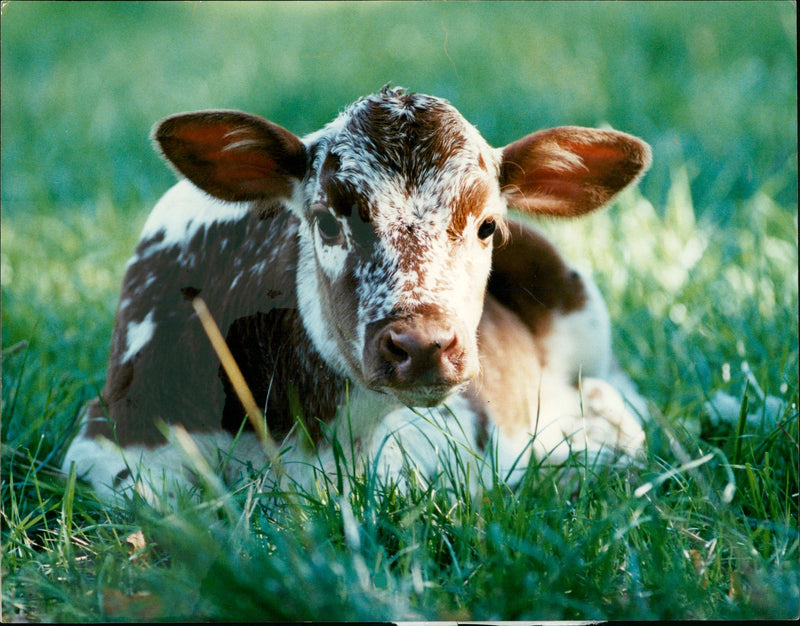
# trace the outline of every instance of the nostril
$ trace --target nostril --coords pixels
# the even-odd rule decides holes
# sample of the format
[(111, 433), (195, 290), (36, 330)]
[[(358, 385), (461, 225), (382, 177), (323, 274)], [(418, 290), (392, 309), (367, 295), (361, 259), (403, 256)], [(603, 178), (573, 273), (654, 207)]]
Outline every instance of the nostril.
[(398, 364), (409, 363), (414, 363), (419, 366), (431, 367), (436, 365), (440, 359), (445, 358), (457, 349), (459, 344), (457, 334), (450, 328), (439, 329), (435, 331), (429, 328), (401, 329), (392, 328), (385, 333), (381, 342), (381, 354), (389, 362)]
[(365, 348), (364, 357), (365, 374), (372, 385), (378, 387), (386, 385), (400, 389), (405, 388), (443, 386), (463, 382), (465, 369), (465, 354), (463, 336), (445, 319), (396, 319), (387, 323), (370, 339)]
[(382, 344), (382, 352), (384, 357), (393, 362), (401, 362), (411, 357), (410, 352), (405, 336), (392, 330), (384, 336)]
[(434, 342), (437, 349), (441, 351), (444, 354), (448, 354), (456, 350), (459, 344), (458, 338), (454, 330), (448, 329)]

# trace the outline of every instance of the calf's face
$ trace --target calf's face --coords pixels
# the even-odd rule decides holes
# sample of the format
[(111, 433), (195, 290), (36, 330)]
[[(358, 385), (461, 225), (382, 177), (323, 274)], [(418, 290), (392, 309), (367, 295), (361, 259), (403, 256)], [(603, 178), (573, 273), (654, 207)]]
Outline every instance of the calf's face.
[(436, 404), (477, 374), (479, 365), (476, 336), (491, 260), (492, 236), (506, 211), (498, 183), (500, 157), (452, 107), (438, 99), (422, 96), (402, 96), (386, 99), (361, 101), (328, 127), (313, 145), (311, 174), (304, 185), (298, 289), (302, 315), (318, 346), (327, 342), (326, 358), (339, 364), (367, 388), (391, 393), (404, 403), (417, 407)]
[(254, 209), (269, 213), (276, 210), (291, 210), (299, 221), (297, 288), (301, 318), (316, 348), (332, 367), (365, 387), (389, 394), (408, 406), (434, 406), (465, 385), (479, 370), (477, 337), (496, 229), (502, 226), (508, 200), (526, 211), (575, 216), (600, 206), (642, 173), (650, 161), (646, 144), (625, 134), (570, 127), (532, 134), (502, 149), (491, 148), (471, 125), (445, 100), (386, 88), (381, 93), (356, 102), (324, 129), (302, 140), (274, 124), (247, 114), (226, 111), (185, 114), (168, 118), (155, 130), (155, 137), (167, 158), (200, 188), (226, 201), (254, 200)]

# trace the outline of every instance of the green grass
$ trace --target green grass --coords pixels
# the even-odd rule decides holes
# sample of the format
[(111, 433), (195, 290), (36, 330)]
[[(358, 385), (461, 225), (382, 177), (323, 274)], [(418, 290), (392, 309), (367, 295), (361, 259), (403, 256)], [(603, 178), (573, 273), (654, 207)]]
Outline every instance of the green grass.
[[(795, 8), (791, 3), (398, 4), (10, 3), (2, 22), (2, 581), (3, 618), (67, 621), (134, 619), (357, 619), (669, 619), (786, 618), (798, 616), (798, 303)], [(498, 146), (538, 127), (566, 123), (610, 125), (645, 137), (654, 147), (654, 170), (610, 210), (578, 221), (541, 224), (576, 264), (592, 270), (610, 306), (618, 357), (652, 404), (645, 464), (628, 471), (533, 467), (515, 492), (499, 487), (452, 502), (441, 489), (400, 494), (364, 476), (344, 476), (348, 496), (329, 484), (280, 511), (252, 492), (252, 482), (205, 491), (198, 504), (164, 515), (142, 504), (103, 506), (81, 482), (51, 471), (62, 459), (79, 407), (101, 387), (122, 270), (151, 204), (173, 179), (148, 146), (147, 129), (160, 117), (181, 110), (219, 106), (251, 109), (301, 134), (319, 127), (347, 102), (389, 81), (448, 97)], [(732, 396), (732, 420), (719, 422), (704, 404), (720, 390)], [(776, 412), (763, 401), (768, 395), (781, 400)]]

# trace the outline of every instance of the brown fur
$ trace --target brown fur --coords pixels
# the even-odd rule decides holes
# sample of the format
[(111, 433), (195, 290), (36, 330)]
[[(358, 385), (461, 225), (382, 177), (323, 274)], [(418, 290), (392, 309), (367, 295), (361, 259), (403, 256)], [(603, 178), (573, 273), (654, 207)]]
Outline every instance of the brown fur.
[(454, 210), (448, 234), (454, 239), (460, 236), (464, 231), (468, 217), (472, 216), (478, 218), (482, 216), (488, 199), (490, 195), (490, 189), (486, 183), (482, 180), (477, 180), (464, 189), (459, 198), (458, 203)]
[(481, 372), (478, 379), (472, 383), (469, 393), (471, 403), (476, 410), (490, 413), (500, 431), (509, 436), (530, 430), (529, 410), (538, 392), (538, 382), (541, 377), (541, 369), (533, 336), (518, 317), (489, 294), (485, 297), (483, 314), (479, 329), (479, 346), (481, 357)]
[(555, 247), (538, 232), (518, 221), (508, 221), (509, 240), (504, 245), (500, 240), (502, 235), (496, 234), (495, 248), (493, 252), (493, 265), (488, 284), (488, 292), (501, 304), (517, 315), (534, 337), (541, 337), (549, 331), (553, 312), (568, 313), (583, 308), (586, 301), (586, 296), (581, 278), (564, 261)]

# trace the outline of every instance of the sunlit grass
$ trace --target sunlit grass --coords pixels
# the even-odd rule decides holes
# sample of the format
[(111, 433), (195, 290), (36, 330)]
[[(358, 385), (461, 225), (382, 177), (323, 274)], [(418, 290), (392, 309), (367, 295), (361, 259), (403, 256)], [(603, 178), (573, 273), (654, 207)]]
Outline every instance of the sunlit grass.
[[(796, 263), (790, 243), (797, 227), (791, 219), (785, 234), (756, 229), (732, 250), (743, 275), (750, 276), (742, 262), (748, 258), (770, 282), (776, 309), (772, 319), (727, 318), (727, 305), (762, 316), (758, 302), (725, 272), (731, 261), (714, 244), (715, 236), (694, 218), (684, 179), (677, 175), (669, 196), (674, 200), (661, 217), (637, 191), (627, 194), (617, 206), (589, 221), (546, 225), (574, 258), (588, 260), (607, 295), (617, 330), (618, 354), (652, 404), (654, 416), (648, 427), (648, 460), (643, 468), (619, 473), (535, 467), (517, 490), (491, 489), (475, 500), (464, 493), (455, 502), (441, 489), (412, 484), (408, 495), (363, 476), (345, 477), (350, 492), (340, 494), (334, 481), (282, 511), (248, 482), (205, 493), (198, 506), (165, 517), (140, 503), (130, 508), (102, 507), (85, 487), (46, 469), (58, 461), (80, 401), (90, 395), (83, 376), (68, 376), (70, 356), (36, 341), (65, 343), (45, 325), (32, 326), (30, 351), (18, 348), (4, 360), (3, 497), (4, 611), (61, 620), (136, 619), (549, 619), (786, 617), (796, 615), (797, 589), (797, 368)], [(81, 324), (95, 323), (94, 372), (102, 366), (113, 310), (76, 306), (70, 290), (54, 291), (48, 302)], [(705, 402), (718, 391), (730, 393), (737, 416), (745, 393), (748, 411), (764, 417), (742, 423), (710, 420)], [(33, 229), (18, 228), (3, 252), (12, 269), (43, 241)], [(694, 245), (704, 250), (684, 268), (681, 282), (661, 271), (677, 250)], [(100, 220), (70, 222), (91, 251), (108, 236)], [(80, 302), (113, 301), (115, 292), (75, 280)], [(758, 197), (743, 204), (770, 224), (786, 214)], [(31, 316), (36, 310), (36, 273), (16, 288), (29, 287)], [(762, 390), (781, 399), (779, 413), (767, 413)], [(767, 240), (790, 255), (755, 255)], [(651, 295), (654, 290), (675, 295), (662, 303)], [(134, 548), (131, 537), (140, 530), (144, 541)], [(124, 266), (122, 251), (108, 254)], [(61, 257), (69, 238), (55, 247)]]
[[(791, 3), (50, 3), (10, 3), (3, 14), (2, 223), (2, 587), (4, 620), (340, 620), (661, 619), (790, 618), (798, 615), (798, 301), (795, 11)], [(102, 386), (120, 280), (151, 203), (174, 179), (149, 146), (148, 129), (159, 117), (182, 110), (221, 106), (255, 111), (299, 133), (316, 130), (348, 102), (389, 82), (447, 97), (497, 146), (537, 128), (559, 124), (610, 125), (645, 137), (654, 146), (654, 169), (613, 207), (579, 220), (539, 222), (574, 264), (592, 273), (609, 304), (617, 356), (651, 404), (646, 459), (642, 467), (621, 471), (534, 466), (514, 492), (499, 485), (472, 499), (460, 484), (426, 487), (412, 480), (407, 494), (361, 474), (329, 482), (281, 509), (281, 494), (259, 494), (254, 478), (223, 488), (210, 481), (200, 498), (175, 514), (161, 514), (140, 502), (104, 506), (79, 480), (56, 473), (81, 405)]]

